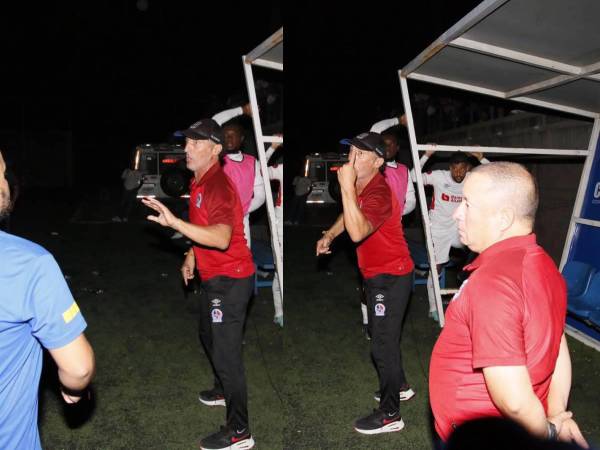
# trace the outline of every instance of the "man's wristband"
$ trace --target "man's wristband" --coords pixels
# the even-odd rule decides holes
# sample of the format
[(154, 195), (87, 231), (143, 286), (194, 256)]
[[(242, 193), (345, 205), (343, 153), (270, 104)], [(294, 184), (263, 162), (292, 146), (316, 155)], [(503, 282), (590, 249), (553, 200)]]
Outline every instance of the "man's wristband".
[(61, 391), (67, 395), (74, 397), (88, 398), (86, 394), (89, 392), (89, 387), (87, 387), (83, 389), (72, 389), (65, 386), (61, 384)]
[(552, 422), (548, 421), (547, 422), (548, 441), (549, 440), (554, 441), (558, 440), (558, 435), (556, 427)]

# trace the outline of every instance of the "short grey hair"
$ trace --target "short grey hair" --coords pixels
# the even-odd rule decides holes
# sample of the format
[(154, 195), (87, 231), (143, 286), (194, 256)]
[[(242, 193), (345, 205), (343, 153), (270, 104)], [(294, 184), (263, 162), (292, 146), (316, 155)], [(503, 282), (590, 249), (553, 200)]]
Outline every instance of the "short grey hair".
[(517, 218), (530, 223), (533, 228), (537, 210), (539, 203), (539, 194), (537, 182), (534, 177), (523, 165), (512, 162), (500, 161), (481, 165), (471, 170), (472, 175), (476, 173), (486, 175), (491, 182), (493, 189), (497, 192), (504, 193), (507, 201), (515, 208)]

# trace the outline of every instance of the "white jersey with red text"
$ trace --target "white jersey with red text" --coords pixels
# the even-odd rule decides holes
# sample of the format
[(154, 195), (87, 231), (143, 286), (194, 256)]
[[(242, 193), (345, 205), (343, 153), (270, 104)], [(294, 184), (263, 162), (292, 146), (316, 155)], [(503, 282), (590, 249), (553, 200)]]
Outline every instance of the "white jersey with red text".
[[(449, 258), (450, 247), (459, 248), (463, 247), (459, 237), (457, 225), (452, 216), (462, 201), (463, 197), (464, 178), (460, 184), (454, 181), (449, 170), (435, 170), (422, 174), (424, 184), (433, 186), (434, 191), (431, 206), (429, 212), (436, 262), (440, 264), (447, 262)], [(428, 157), (424, 154), (420, 160), (422, 167), (427, 162)], [(479, 163), (484, 164), (489, 163), (488, 159), (482, 158)]]
[(437, 170), (427, 173), (422, 173), (424, 185), (432, 185), (434, 190), (431, 206), (429, 212), (430, 222), (436, 262), (441, 265), (449, 260), (449, 252), (451, 247), (460, 248), (462, 247), (459, 237), (457, 225), (452, 216), (454, 212), (462, 201), (462, 193), (464, 182), (458, 183), (452, 179), (450, 171), (446, 170)]
[(464, 178), (461, 183), (457, 183), (452, 177), (449, 170), (436, 170), (422, 174), (424, 184), (433, 186), (434, 191), (429, 214), (432, 228), (442, 228), (448, 230), (455, 227), (455, 222), (452, 217), (453, 213), (462, 201), (463, 195)]

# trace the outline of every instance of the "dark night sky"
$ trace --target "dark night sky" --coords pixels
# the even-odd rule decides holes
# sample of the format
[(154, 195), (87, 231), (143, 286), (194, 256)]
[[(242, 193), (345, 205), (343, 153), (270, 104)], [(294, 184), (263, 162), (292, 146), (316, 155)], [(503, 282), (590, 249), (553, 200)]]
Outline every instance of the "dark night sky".
[(41, 129), (72, 130), (76, 182), (103, 184), (108, 179), (116, 180), (136, 143), (162, 141), (174, 130), (224, 108), (227, 97), (233, 93), (246, 93), (240, 57), (260, 43), (283, 24), (285, 32), (285, 105), (286, 177), (295, 172), (294, 162), (311, 151), (337, 151), (339, 138), (357, 134), (402, 106), (397, 71), (480, 2), (476, 1), (421, 0), (417, 2), (366, 2), (355, 5), (339, 2), (242, 2), (240, 7), (228, 2), (200, 2), (147, 0), (148, 9), (140, 12), (134, 0), (108, 2), (62, 2), (54, 4), (26, 4), (19, 10), (0, 7), (3, 68), (0, 89), (3, 107), (0, 113), (0, 139), (6, 140), (7, 130), (14, 136), (11, 142), (0, 142), (0, 146), (18, 155), (12, 157), (23, 167), (28, 162), (18, 158), (23, 137)]
[(251, 50), (282, 25), (281, 8), (273, 2), (244, 2), (235, 6), (229, 2), (168, 1), (147, 0), (148, 10), (140, 11), (137, 0), (103, 2), (38, 2), (18, 8), (0, 7), (2, 50), (2, 69), (0, 127), (0, 144), (25, 173), (35, 155), (31, 151), (23, 158), (22, 141), (40, 130), (72, 130), (76, 182), (103, 184), (111, 177), (115, 182), (137, 143), (164, 141), (171, 132), (226, 107), (225, 102), (231, 94), (246, 92), (241, 55)]
[[(479, 1), (420, 0), (397, 2), (361, 2), (358, 7), (329, 7), (325, 10), (317, 1), (306, 2), (302, 9), (293, 14), (285, 9), (286, 43), (286, 135), (288, 146), (297, 154), (338, 150), (340, 138), (353, 136), (368, 129), (376, 121), (388, 117), (392, 111), (403, 109), (397, 71), (411, 60), (477, 5)], [(286, 176), (297, 170), (294, 164), (287, 164)]]

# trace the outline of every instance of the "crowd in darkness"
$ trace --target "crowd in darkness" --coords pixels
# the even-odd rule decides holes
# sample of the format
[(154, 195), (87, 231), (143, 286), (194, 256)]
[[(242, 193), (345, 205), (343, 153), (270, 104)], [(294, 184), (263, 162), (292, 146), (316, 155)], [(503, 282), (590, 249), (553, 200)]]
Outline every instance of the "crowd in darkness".
[(504, 117), (509, 113), (508, 109), (504, 107), (469, 99), (462, 99), (452, 98), (445, 96), (436, 96), (425, 93), (418, 93), (414, 95), (412, 106), (415, 124), (418, 128), (417, 133), (421, 135), (448, 130), (450, 129)]

